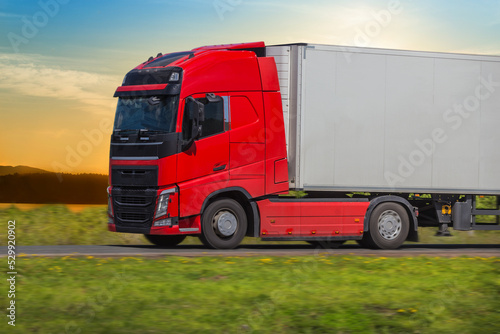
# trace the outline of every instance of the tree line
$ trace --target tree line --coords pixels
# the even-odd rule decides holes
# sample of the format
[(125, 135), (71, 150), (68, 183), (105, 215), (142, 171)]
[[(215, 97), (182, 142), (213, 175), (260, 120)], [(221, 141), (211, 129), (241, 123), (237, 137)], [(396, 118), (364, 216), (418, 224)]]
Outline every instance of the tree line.
[(107, 204), (107, 196), (106, 189), (108, 185), (108, 176), (99, 174), (67, 174), (45, 173), (37, 174), (15, 174), (0, 176), (0, 203), (26, 203), (49, 204)]

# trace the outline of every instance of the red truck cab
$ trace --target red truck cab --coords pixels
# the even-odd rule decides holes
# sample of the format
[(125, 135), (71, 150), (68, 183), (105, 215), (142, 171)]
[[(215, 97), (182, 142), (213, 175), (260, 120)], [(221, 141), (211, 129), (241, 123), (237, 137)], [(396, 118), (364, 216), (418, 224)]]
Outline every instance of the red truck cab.
[(280, 90), (274, 57), (265, 57), (265, 44), (255, 43), (203, 47), (189, 51), (156, 56), (136, 67), (125, 76), (122, 86), (118, 87), (114, 96), (119, 98), (110, 149), (109, 225), (109, 231), (144, 234), (154, 244), (168, 246), (178, 244), (188, 235), (199, 235), (205, 245), (215, 248), (232, 248), (237, 246), (245, 236), (261, 236), (259, 208), (254, 200), (288, 192), (287, 158)]

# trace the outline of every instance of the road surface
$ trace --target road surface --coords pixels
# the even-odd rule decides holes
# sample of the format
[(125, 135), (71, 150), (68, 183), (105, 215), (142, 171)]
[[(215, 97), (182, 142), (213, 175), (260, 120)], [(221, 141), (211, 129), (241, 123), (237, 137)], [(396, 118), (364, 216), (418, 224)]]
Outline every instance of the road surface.
[[(433, 245), (425, 244), (405, 245), (401, 248), (396, 250), (379, 250), (365, 249), (355, 245), (347, 244), (338, 249), (320, 249), (312, 246), (300, 244), (292, 245), (260, 244), (258, 245), (241, 245), (238, 249), (228, 250), (212, 250), (196, 245), (180, 245), (174, 248), (163, 248), (147, 245), (75, 245), (53, 246), (17, 246), (15, 250), (17, 256), (21, 255), (30, 256), (84, 256), (107, 257), (138, 256), (148, 257), (177, 256), (195, 257), (200, 256), (292, 256), (326, 254), (337, 255), (378, 256), (390, 257), (411, 256), (443, 256), (448, 257), (467, 256), (490, 257), (495, 256), (500, 257), (500, 245), (485, 244), (477, 245)], [(2, 246), (0, 256), (7, 256), (7, 246)]]

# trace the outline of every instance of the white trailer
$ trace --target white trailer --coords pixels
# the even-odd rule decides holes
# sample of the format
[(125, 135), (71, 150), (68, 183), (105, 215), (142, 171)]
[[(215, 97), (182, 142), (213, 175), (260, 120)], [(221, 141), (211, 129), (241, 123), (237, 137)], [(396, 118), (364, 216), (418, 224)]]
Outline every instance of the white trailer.
[(485, 194), (500, 195), (500, 56), (488, 56), (393, 50), (305, 44), (266, 47), (267, 56), (274, 56), (277, 64), (285, 114), (289, 163), (290, 187), (307, 191), (318, 190), (338, 191)]
[[(266, 46), (266, 55), (275, 57), (280, 83), (286, 128), (290, 188), (321, 193), (342, 193), (355, 192), (370, 193), (372, 199), (384, 195), (396, 195), (409, 199), (415, 210), (419, 226), (439, 224), (442, 235), (447, 235), (448, 223), (458, 230), (485, 229), (500, 229), (498, 216), (495, 224), (476, 223), (476, 215), (500, 215), (500, 86), (500, 56), (491, 56), (396, 50), (308, 44)], [(497, 200), (496, 208), (488, 210), (476, 210), (476, 195), (495, 195)], [(427, 203), (413, 202), (410, 194), (428, 194), (432, 197)]]

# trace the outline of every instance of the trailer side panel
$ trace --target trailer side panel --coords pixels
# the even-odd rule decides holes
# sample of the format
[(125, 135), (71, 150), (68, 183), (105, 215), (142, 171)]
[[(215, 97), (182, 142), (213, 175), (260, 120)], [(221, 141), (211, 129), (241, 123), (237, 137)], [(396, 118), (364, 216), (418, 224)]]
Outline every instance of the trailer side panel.
[[(287, 132), (289, 159), (295, 163), (290, 170), (290, 187), (309, 190), (454, 193), (473, 194), (500, 194), (500, 57), (360, 48), (345, 48), (321, 45), (270, 46), (267, 50), (287, 49), (289, 54), (288, 73), (282, 72), (280, 82), (286, 83), (287, 92), (283, 97), (289, 122)], [(291, 136), (297, 141), (292, 144)]]

